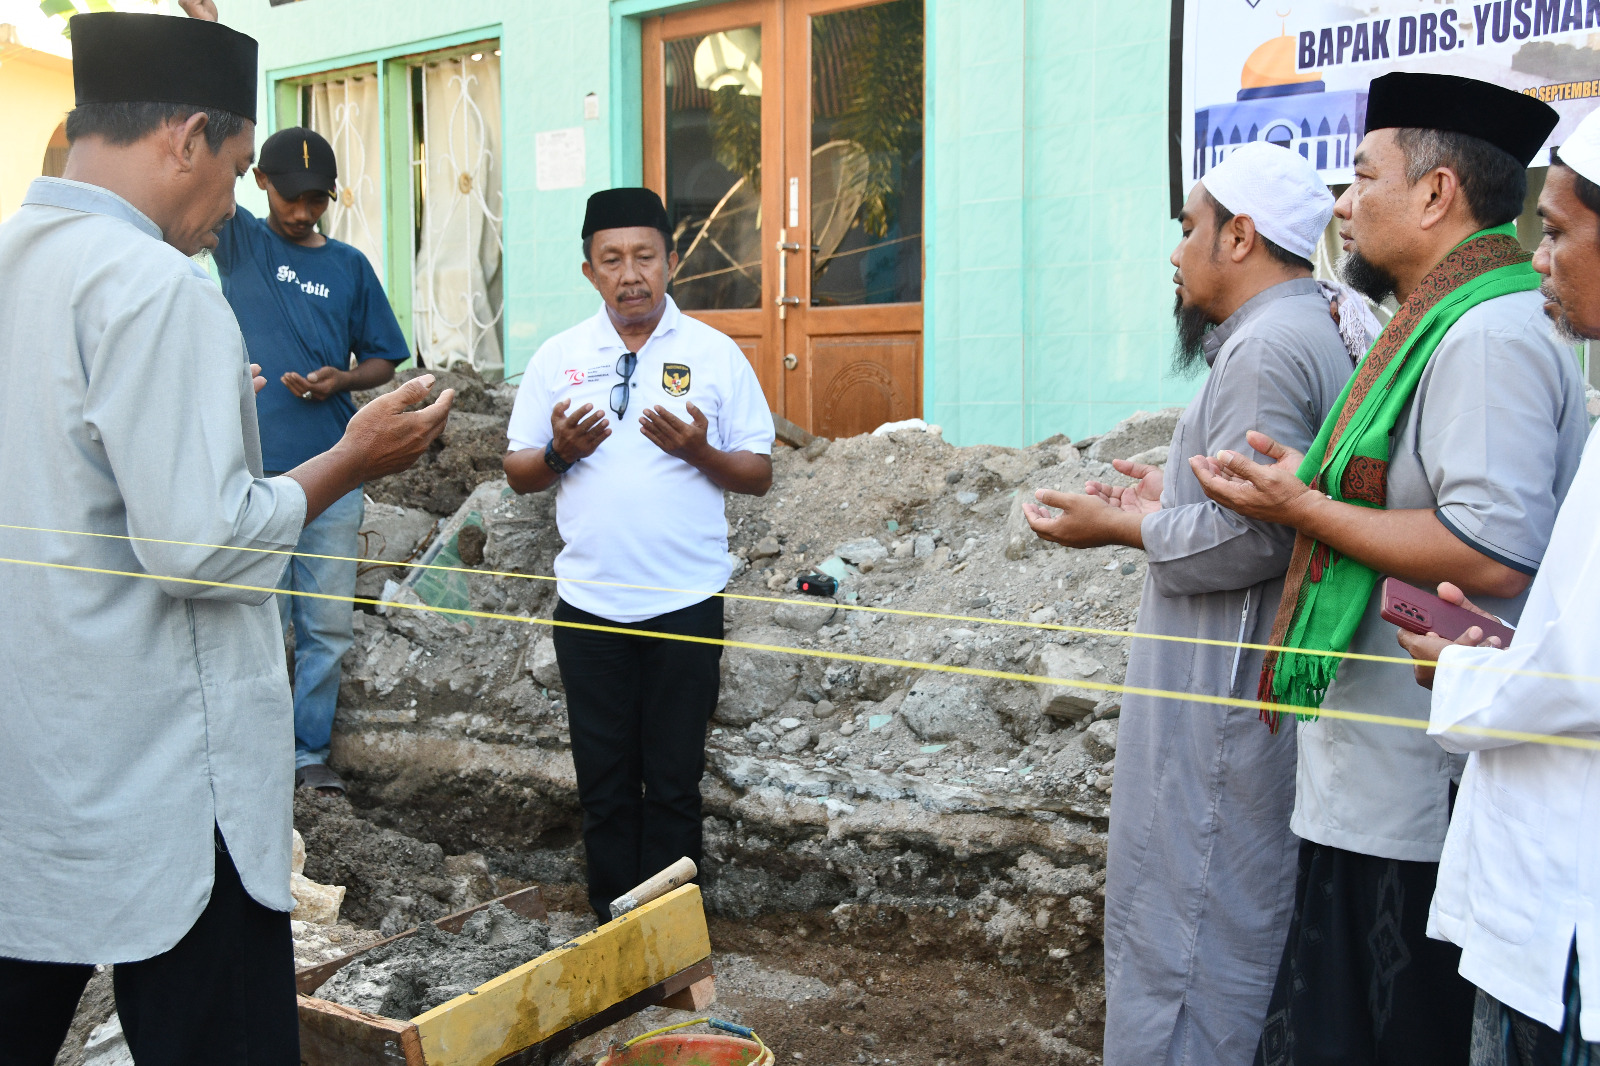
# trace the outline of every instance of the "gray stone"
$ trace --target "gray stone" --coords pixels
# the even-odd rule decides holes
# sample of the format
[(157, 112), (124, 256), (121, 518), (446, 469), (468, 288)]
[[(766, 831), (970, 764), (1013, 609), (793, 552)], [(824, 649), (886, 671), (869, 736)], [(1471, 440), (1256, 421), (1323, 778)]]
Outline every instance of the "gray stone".
[(834, 714), (836, 709), (834, 704), (830, 700), (824, 699), (811, 706), (811, 714), (816, 718), (821, 719), (830, 717)]
[(814, 633), (822, 626), (831, 622), (837, 613), (837, 609), (833, 602), (824, 600), (815, 604), (801, 603), (784, 603), (775, 608), (773, 614), (773, 621), (778, 625), (797, 632)]
[(919, 534), (913, 540), (913, 557), (918, 558), (932, 557), (935, 547), (934, 538), (928, 534)]
[(1153, 466), (1166, 466), (1169, 456), (1169, 445), (1164, 444), (1138, 453), (1129, 457), (1128, 461)]
[(527, 661), (527, 670), (540, 685), (548, 689), (558, 691), (563, 689), (553, 640), (540, 626), (534, 632), (530, 645)]
[(797, 754), (811, 745), (812, 737), (810, 730), (804, 727), (798, 727), (790, 730), (777, 740), (776, 745), (779, 751), (789, 755)]
[(946, 484), (955, 484), (960, 482), (963, 477), (963, 472), (957, 468), (946, 472), (945, 477)]
[[(358, 541), (358, 556), (368, 560), (394, 562), (411, 559), (421, 543), (432, 535), (437, 525), (437, 517), (424, 510), (383, 503), (371, 502), (366, 505)], [(374, 599), (379, 597), (386, 579), (399, 581), (405, 573), (405, 568), (364, 563), (359, 567), (355, 596)]]
[(957, 503), (963, 506), (970, 506), (977, 503), (979, 497), (978, 493), (970, 491), (964, 491), (956, 494)]
[(889, 550), (875, 538), (868, 538), (839, 545), (835, 550), (834, 554), (844, 561), (853, 565), (859, 566), (864, 562), (879, 563), (889, 558)]
[(796, 729), (801, 725), (801, 721), (797, 718), (793, 717), (784, 717), (779, 719), (778, 725), (785, 731), (790, 731)]
[(1022, 481), (1038, 464), (1037, 455), (1027, 451), (1006, 451), (993, 456), (983, 461), (982, 466), (998, 476), (1002, 482), (1008, 485), (1015, 485)]
[(1118, 723), (1115, 719), (1092, 722), (1084, 732), (1082, 744), (1085, 750), (1092, 758), (1102, 762), (1114, 758), (1116, 750)]
[[(1039, 651), (1036, 674), (1062, 680), (1090, 680), (1106, 682), (1110, 680), (1109, 673), (1103, 663), (1076, 646), (1047, 644)], [(1039, 685), (1040, 711), (1058, 719), (1078, 720), (1092, 713), (1102, 695), (1102, 690), (1066, 685)]]
[(925, 742), (953, 740), (965, 732), (975, 732), (993, 723), (994, 716), (977, 692), (967, 684), (925, 679), (915, 682), (899, 707), (900, 714), (912, 731)]
[[(722, 659), (722, 685), (718, 705), (713, 717), (720, 723), (741, 727), (768, 716), (795, 694), (801, 668), (796, 656), (727, 647)], [(793, 639), (786, 631), (769, 625), (729, 633), (729, 640), (772, 645), (789, 645)]]
[(1137, 412), (1098, 438), (1086, 453), (1088, 458), (1108, 463), (1115, 459), (1127, 459), (1153, 448), (1169, 445), (1178, 420), (1182, 413), (1182, 408), (1170, 408), (1155, 412)]
[(760, 539), (751, 549), (749, 555), (751, 561), (775, 557), (781, 554), (782, 548), (776, 538), (770, 535)]
[(1022, 559), (1038, 544), (1038, 538), (1029, 525), (1023, 507), (1024, 503), (1032, 499), (1032, 493), (1020, 489), (1013, 498), (1005, 521), (1004, 534), (1005, 549), (1004, 554), (1008, 560), (1017, 561)]

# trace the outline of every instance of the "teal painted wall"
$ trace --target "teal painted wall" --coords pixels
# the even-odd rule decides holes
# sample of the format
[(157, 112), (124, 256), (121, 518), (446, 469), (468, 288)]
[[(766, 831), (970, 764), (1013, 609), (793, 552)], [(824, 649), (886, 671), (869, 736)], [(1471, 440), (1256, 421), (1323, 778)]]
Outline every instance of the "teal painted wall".
[(1168, 0), (930, 0), (934, 144), (930, 282), (928, 419), (943, 424), (951, 441), (1023, 445), (1061, 431), (1076, 438), (1102, 431), (1133, 411), (1186, 403), (1198, 384), (1164, 376), (1172, 339), (1169, 255), (1179, 233), (1169, 214), (1166, 162)]
[[(924, 409), (953, 442), (1022, 445), (1062, 431), (1076, 438), (1102, 431), (1132, 411), (1185, 403), (1197, 385), (1165, 376), (1171, 337), (1169, 254), (1178, 229), (1167, 217), (1166, 121), (1169, 0), (928, 0), (929, 101)], [(578, 229), (587, 193), (638, 176), (637, 14), (652, 9), (650, 0), (317, 0), (270, 7), (266, 0), (223, 0), (223, 19), (262, 41), (263, 121), (273, 72), (335, 67), (372, 51), (400, 49), (479, 27), (499, 26), (503, 53), (506, 372), (517, 373), (543, 340), (593, 311), (595, 296), (579, 273)], [(534, 186), (536, 132), (575, 126), (587, 129), (587, 187), (539, 193)], [(583, 97), (599, 94), (600, 119), (584, 121)], [(251, 208), (265, 208), (247, 181), (240, 197)]]
[[(594, 312), (596, 296), (580, 274), (581, 250), (577, 235), (587, 193), (611, 185), (610, 96), (611, 22), (605, 0), (342, 0), (315, 0), (270, 7), (266, 0), (224, 0), (219, 6), (224, 21), (260, 40), (263, 75), (259, 129), (264, 139), (273, 72), (319, 65), (329, 70), (372, 51), (418, 46), (466, 30), (499, 25), (502, 54), (505, 347), (507, 374), (519, 372), (544, 339)], [(574, 127), (586, 128), (587, 188), (536, 192), (534, 135), (540, 131)], [(240, 183), (241, 201), (254, 210), (265, 210), (264, 196), (248, 181)], [(584, 121), (583, 99), (591, 91), (600, 98), (600, 120)]]

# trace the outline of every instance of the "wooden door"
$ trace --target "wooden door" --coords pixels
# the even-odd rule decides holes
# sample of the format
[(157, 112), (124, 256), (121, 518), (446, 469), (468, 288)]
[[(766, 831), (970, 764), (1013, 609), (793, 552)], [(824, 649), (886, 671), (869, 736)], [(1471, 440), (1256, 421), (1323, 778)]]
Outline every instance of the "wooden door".
[(836, 0), (788, 0), (785, 12), (785, 241), (783, 253), (789, 304), (783, 318), (786, 362), (785, 414), (821, 436), (848, 436), (921, 414), (922, 318), (923, 0), (895, 0), (867, 5)]
[(751, 358), (773, 410), (821, 436), (848, 436), (921, 413), (922, 311), (923, 0), (742, 0), (648, 20), (644, 37), (646, 183), (661, 192), (675, 224), (680, 263), (672, 291), (683, 309), (735, 338)]
[(643, 36), (645, 183), (661, 195), (673, 224), (680, 262), (670, 290), (681, 309), (735, 339), (755, 367), (769, 406), (782, 413), (783, 386), (774, 272), (779, 263), (776, 245), (777, 181), (767, 177), (780, 169), (782, 137), (781, 89), (764, 70), (766, 56), (782, 53), (778, 0), (738, 1), (646, 20)]

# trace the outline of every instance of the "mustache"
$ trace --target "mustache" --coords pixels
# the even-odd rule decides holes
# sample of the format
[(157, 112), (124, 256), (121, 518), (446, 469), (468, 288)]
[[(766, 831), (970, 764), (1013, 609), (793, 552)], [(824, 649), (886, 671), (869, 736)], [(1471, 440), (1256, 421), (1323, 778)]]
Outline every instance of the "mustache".
[(1581, 331), (1566, 312), (1550, 281), (1546, 280), (1539, 288), (1540, 295), (1555, 307), (1554, 313), (1547, 309), (1546, 313), (1549, 318), (1552, 332), (1561, 343), (1575, 345), (1591, 338)]

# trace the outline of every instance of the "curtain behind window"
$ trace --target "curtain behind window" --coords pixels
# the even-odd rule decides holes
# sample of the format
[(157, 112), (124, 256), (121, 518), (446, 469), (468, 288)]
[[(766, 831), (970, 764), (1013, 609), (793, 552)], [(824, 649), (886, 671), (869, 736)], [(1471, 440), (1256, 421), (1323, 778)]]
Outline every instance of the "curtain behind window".
[(383, 213), (377, 182), (381, 167), (380, 118), (376, 75), (366, 74), (310, 86), (310, 114), (304, 117), (305, 124), (326, 138), (332, 145), (338, 165), (339, 198), (331, 203), (321, 225), (325, 234), (359, 248), (371, 262), (381, 283), (385, 276), (380, 235)]
[(413, 313), (418, 347), (427, 366), (441, 369), (466, 362), (492, 380), (504, 372), (500, 338), (502, 245), (500, 60), (491, 51), (423, 65), (419, 168), (423, 182), (414, 277)]

